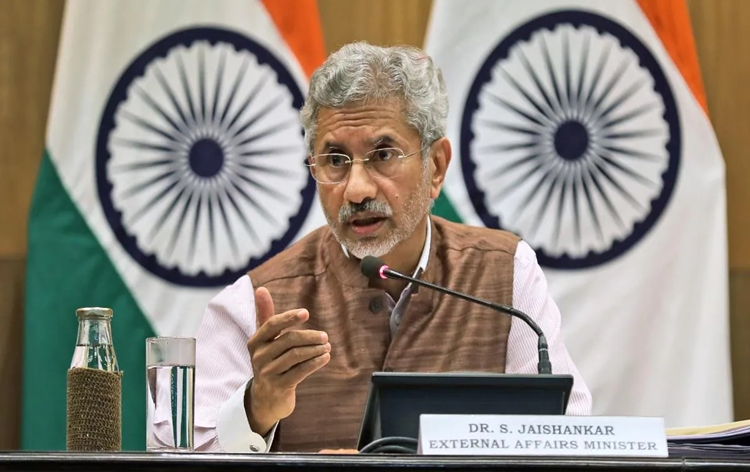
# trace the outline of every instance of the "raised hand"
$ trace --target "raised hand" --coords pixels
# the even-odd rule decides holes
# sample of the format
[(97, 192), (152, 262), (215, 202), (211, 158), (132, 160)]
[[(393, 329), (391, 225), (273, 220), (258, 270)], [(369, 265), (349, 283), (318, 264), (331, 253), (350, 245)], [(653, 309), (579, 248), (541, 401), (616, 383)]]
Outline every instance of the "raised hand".
[(330, 346), (326, 332), (312, 330), (294, 329), (309, 319), (309, 313), (304, 309), (296, 309), (279, 314), (275, 314), (273, 301), (267, 289), (261, 287), (255, 291), (256, 313), (260, 327), (248, 341), (247, 346), (250, 354), (254, 375), (251, 387), (245, 397), (245, 407), (251, 429), (258, 434), (265, 435), (275, 423), (291, 414), (295, 407), (296, 395), (296, 386), (311, 374), (327, 364), (330, 359)]

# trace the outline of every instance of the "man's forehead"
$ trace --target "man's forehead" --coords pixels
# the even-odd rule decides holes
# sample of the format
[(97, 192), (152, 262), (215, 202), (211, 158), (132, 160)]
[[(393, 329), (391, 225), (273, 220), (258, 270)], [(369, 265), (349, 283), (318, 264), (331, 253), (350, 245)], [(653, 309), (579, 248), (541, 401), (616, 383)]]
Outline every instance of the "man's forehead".
[(394, 99), (350, 103), (340, 107), (321, 107), (318, 112), (317, 117), (318, 125), (323, 125), (333, 120), (392, 120), (400, 122), (404, 120), (404, 116), (400, 101), (394, 98)]
[(373, 145), (396, 142), (411, 138), (413, 131), (406, 121), (399, 108), (384, 104), (382, 105), (366, 105), (355, 107), (350, 106), (339, 108), (321, 108), (317, 122), (318, 132), (316, 138), (319, 144), (326, 145), (333, 141), (339, 141), (343, 139), (365, 145)]

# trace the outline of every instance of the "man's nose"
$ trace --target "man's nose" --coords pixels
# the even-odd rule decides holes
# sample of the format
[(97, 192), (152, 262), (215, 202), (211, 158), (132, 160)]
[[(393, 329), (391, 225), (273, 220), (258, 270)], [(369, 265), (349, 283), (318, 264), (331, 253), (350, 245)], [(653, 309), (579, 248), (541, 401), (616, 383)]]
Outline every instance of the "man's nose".
[(362, 162), (353, 162), (350, 167), (349, 174), (345, 189), (344, 198), (348, 201), (354, 203), (361, 203), (369, 199), (374, 199), (377, 195), (378, 188), (376, 183), (365, 166)]

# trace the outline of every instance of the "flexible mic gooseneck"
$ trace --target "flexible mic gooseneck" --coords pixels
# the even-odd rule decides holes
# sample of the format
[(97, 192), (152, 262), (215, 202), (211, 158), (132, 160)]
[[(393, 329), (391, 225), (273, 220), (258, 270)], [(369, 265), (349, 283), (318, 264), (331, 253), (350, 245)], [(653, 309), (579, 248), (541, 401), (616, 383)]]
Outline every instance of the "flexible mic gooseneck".
[(538, 354), (539, 358), (538, 369), (538, 374), (551, 374), (552, 370), (546, 338), (540, 327), (526, 314), (510, 306), (487, 301), (428, 282), (407, 276), (391, 269), (381, 260), (372, 256), (365, 256), (361, 262), (361, 272), (370, 279), (400, 279), (444, 293), (521, 319), (538, 335)]

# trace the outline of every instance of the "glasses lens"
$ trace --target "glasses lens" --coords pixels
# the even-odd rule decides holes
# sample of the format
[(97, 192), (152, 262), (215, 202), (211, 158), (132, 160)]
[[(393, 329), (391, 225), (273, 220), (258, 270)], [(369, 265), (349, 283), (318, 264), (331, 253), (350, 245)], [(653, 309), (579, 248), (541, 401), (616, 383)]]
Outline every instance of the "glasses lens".
[(319, 155), (314, 158), (316, 173), (315, 171), (315, 176), (318, 181), (326, 183), (333, 182), (338, 182), (344, 179), (350, 167), (351, 161), (346, 155), (338, 154), (322, 154), (324, 155)]
[(368, 165), (379, 174), (385, 177), (392, 177), (398, 173), (401, 167), (403, 160), (401, 156), (403, 156), (403, 152), (399, 149), (395, 148), (381, 148), (369, 152), (366, 157), (368, 158)]

